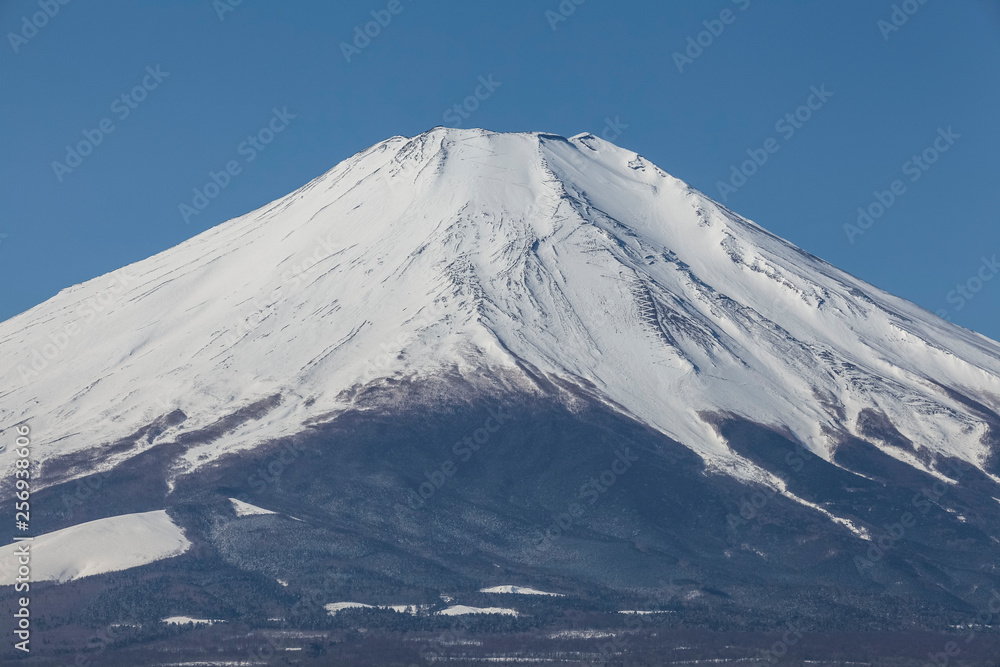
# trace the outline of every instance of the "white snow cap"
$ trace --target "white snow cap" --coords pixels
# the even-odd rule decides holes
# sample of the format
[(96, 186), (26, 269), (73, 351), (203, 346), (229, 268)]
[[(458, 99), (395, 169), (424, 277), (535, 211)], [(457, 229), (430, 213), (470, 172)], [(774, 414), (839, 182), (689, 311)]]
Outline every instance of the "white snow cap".
[[(726, 412), (779, 428), (827, 459), (841, 434), (856, 432), (858, 415), (866, 407), (882, 412), (913, 445), (982, 465), (987, 455), (984, 420), (939, 387), (953, 388), (1000, 411), (1000, 345), (856, 279), (773, 235), (670, 176), (637, 154), (585, 133), (569, 139), (547, 134), (437, 128), (414, 138), (392, 137), (342, 162), (327, 173), (268, 206), (215, 227), (165, 252), (70, 289), (0, 325), (0, 357), (9, 361), (0, 385), (0, 423), (28, 421), (46, 436), (33, 446), (40, 460), (125, 437), (173, 409), (182, 409), (188, 420), (145, 437), (123, 457), (199, 428), (260, 399), (281, 395), (281, 404), (242, 427), (187, 453), (180, 475), (233, 450), (299, 431), (305, 422), (349, 407), (349, 388), (385, 377), (433, 378), (448, 368), (476, 378), (486, 373), (529, 392), (541, 391), (514, 363), (521, 360), (550, 376), (591, 387), (611, 405), (690, 447), (715, 467), (741, 477), (767, 477), (729, 449), (703, 414)], [(13, 466), (14, 452), (0, 453), (0, 468)], [(893, 448), (891, 453), (918, 467), (923, 464)]]

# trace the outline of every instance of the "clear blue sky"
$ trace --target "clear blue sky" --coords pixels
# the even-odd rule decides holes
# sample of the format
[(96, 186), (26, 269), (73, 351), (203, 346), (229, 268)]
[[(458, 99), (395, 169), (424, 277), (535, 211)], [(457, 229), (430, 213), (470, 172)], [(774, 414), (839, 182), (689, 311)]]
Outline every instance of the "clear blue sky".
[[(776, 151), (734, 192), (726, 192), (726, 205), (820, 257), (956, 322), (1000, 339), (1000, 277), (981, 263), (1000, 253), (1000, 4), (994, 0), (907, 0), (912, 14), (896, 14), (889, 0), (848, 0), (843, 2), (508, 0), (504, 2), (337, 0), (336, 2), (265, 2), (264, 0), (0, 0), (0, 320), (52, 297), (60, 289), (149, 256), (295, 189), (361, 149), (395, 134), (414, 135), (437, 125), (602, 134), (608, 119), (619, 119), (619, 142), (717, 199), (733, 165), (760, 154), (769, 138)], [(178, 211), (193, 193), (234, 159), (241, 170), (188, 225)], [(851, 244), (844, 228), (898, 179), (895, 201)], [(241, 143), (270, 123), (274, 108), (296, 117), (261, 152)], [(476, 91), (480, 76), (500, 83), (467, 119), (445, 114)], [(376, 12), (387, 24), (347, 62), (343, 47)], [(102, 139), (70, 172), (52, 165), (67, 162), (66, 145)], [(815, 110), (798, 110), (807, 121), (776, 125), (788, 113), (811, 101)], [(935, 163), (921, 166), (908, 161), (929, 149)], [(689, 62), (674, 57), (700, 39)], [(826, 87), (833, 94), (822, 103), (810, 87)]]

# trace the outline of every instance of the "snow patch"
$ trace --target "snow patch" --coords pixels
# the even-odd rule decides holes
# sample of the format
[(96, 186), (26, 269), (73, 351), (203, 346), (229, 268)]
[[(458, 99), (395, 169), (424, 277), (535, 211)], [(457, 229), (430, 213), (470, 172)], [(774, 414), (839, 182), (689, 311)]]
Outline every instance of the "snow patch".
[(517, 611), (509, 608), (491, 607), (482, 608), (463, 605), (454, 605), (443, 610), (437, 612), (438, 615), (450, 616), (476, 614), (498, 614), (516, 616), (520, 615)]
[(277, 514), (273, 511), (264, 509), (234, 498), (229, 498), (238, 517), (242, 517), (256, 515), (262, 515)]
[(172, 616), (162, 620), (163, 623), (174, 625), (181, 625), (190, 623), (211, 625), (217, 623), (224, 623), (227, 621), (216, 619), (198, 619), (185, 616)]
[(590, 639), (607, 638), (617, 636), (616, 633), (604, 631), (592, 630), (565, 630), (549, 634), (549, 639)]
[(375, 608), (375, 606), (367, 604), (354, 602), (337, 602), (323, 605), (330, 615), (334, 615), (338, 612), (344, 609), (357, 608)]
[(478, 592), (485, 593), (510, 594), (529, 595), (535, 595), (559, 597), (565, 597), (562, 594), (547, 592), (527, 587), (523, 587), (512, 585), (501, 585), (488, 588), (483, 588)]
[(355, 602), (337, 602), (324, 605), (324, 608), (328, 611), (329, 615), (334, 615), (338, 612), (344, 609), (357, 608), (366, 608), (388, 610), (394, 611), (398, 613), (403, 613), (415, 615), (430, 608), (430, 605), (418, 605), (414, 604), (406, 605), (373, 605)]
[[(191, 545), (182, 531), (163, 510), (123, 515), (94, 520), (35, 537), (30, 543), (32, 581), (54, 581), (61, 583), (104, 573), (125, 570), (183, 554)], [(16, 563), (15, 554), (18, 542), (0, 548), (0, 564)], [(0, 566), (0, 585), (14, 585), (16, 573), (13, 568)]]

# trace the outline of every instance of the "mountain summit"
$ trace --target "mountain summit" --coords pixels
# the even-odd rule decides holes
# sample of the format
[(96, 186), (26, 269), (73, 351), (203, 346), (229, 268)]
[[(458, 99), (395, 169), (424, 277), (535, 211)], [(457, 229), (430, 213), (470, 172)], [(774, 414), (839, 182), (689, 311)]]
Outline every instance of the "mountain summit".
[[(517, 584), (665, 601), (662, 583), (683, 580), (687, 603), (710, 599), (739, 616), (745, 609), (784, 609), (794, 599), (802, 615), (825, 619), (842, 609), (874, 623), (871, 600), (882, 595), (884, 613), (943, 618), (995, 583), (1000, 511), (1000, 344), (950, 323), (845, 273), (746, 220), (632, 152), (595, 137), (436, 128), (413, 138), (393, 137), (351, 157), (290, 195), (114, 273), (74, 287), (0, 325), (0, 353), (7, 363), (0, 403), (0, 423), (31, 423), (44, 491), (35, 493), (61, 513), (41, 520), (52, 532), (120, 514), (167, 510), (191, 539), (243, 576), (273, 578), (287, 572), (303, 587), (323, 568), (349, 574), (351, 591), (369, 590), (372, 605), (425, 603), (444, 593)], [(258, 553), (261, 536), (287, 544), (277, 565)], [(16, 454), (6, 451), (0, 464), (12, 470)], [(398, 598), (373, 599), (390, 588)]]

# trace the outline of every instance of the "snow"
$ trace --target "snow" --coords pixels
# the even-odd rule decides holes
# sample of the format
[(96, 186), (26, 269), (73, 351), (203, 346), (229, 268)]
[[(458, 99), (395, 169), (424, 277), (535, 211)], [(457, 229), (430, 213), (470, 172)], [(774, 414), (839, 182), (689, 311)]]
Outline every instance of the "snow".
[[(491, 656), (478, 658), (478, 661), (508, 664), (529, 663), (551, 663), (558, 659), (543, 657), (536, 658), (511, 655), (503, 655), (501, 656)], [(434, 656), (435, 661), (441, 658)]]
[[(31, 581), (55, 581), (61, 583), (99, 574), (124, 570), (180, 555), (191, 546), (183, 532), (171, 519), (163, 509), (149, 512), (116, 516), (87, 522), (35, 537), (31, 544)], [(18, 542), (0, 547), (0, 562), (6, 565), (17, 562), (14, 555)], [(12, 585), (16, 575), (13, 567), (1, 566), (0, 571), (0, 585)]]
[(357, 608), (374, 608), (394, 611), (400, 613), (405, 613), (415, 615), (424, 610), (429, 609), (429, 605), (417, 605), (413, 604), (407, 605), (375, 605), (353, 602), (337, 602), (323, 605), (330, 615), (334, 615), (338, 612), (344, 609)]
[(337, 602), (323, 605), (330, 615), (334, 615), (338, 612), (344, 609), (357, 608), (375, 608), (375, 606), (356, 602)]
[(563, 630), (548, 635), (550, 639), (598, 639), (614, 637), (621, 633), (593, 630)]
[(198, 624), (204, 624), (211, 625), (217, 623), (224, 623), (227, 621), (215, 619), (198, 619), (185, 616), (174, 616), (163, 619), (163, 622), (169, 624), (179, 625), (191, 623)]
[[(116, 441), (177, 408), (188, 418), (102, 459), (77, 475), (108, 468), (156, 444), (171, 442), (269, 396), (282, 397), (277, 407), (185, 452), (169, 482), (229, 453), (300, 432), (316, 420), (330, 420), (352, 405), (345, 389), (386, 378), (434, 379), (455, 366), (475, 386), (494, 381), (530, 394), (544, 391), (520, 364), (583, 388), (601, 401), (688, 446), (717, 471), (754, 482), (768, 479), (764, 470), (733, 452), (711, 423), (710, 415), (733, 414), (779, 429), (828, 461), (840, 438), (860, 435), (857, 418), (865, 408), (883, 413), (907, 440), (930, 454), (921, 460), (888, 443), (877, 443), (887, 454), (924, 471), (925, 461), (953, 456), (981, 470), (989, 453), (984, 418), (940, 388), (948, 386), (1000, 412), (1000, 344), (954, 325), (831, 266), (746, 220), (637, 155), (586, 133), (565, 139), (547, 134), (437, 128), (414, 138), (393, 137), (350, 158), (287, 196), (117, 272), (66, 289), (44, 303), (0, 324), (0, 358), (17, 360), (0, 375), (0, 423), (28, 421), (46, 436), (32, 447), (39, 462)], [(14, 448), (0, 454), (3, 484), (10, 485)], [(861, 537), (865, 531), (844, 518), (827, 517)]]
[(515, 594), (526, 595), (536, 595), (560, 597), (565, 596), (562, 594), (546, 592), (530, 588), (511, 585), (500, 585), (495, 587), (480, 589), (479, 593), (486, 593)]
[[(872, 541), (871, 535), (867, 528), (858, 525), (853, 521), (835, 515), (827, 509), (806, 500), (789, 491), (785, 481), (773, 474), (768, 472), (763, 480), (784, 496), (789, 499), (824, 515), (834, 523), (848, 530), (861, 540)], [(763, 558), (764, 554), (757, 552)]]
[(276, 514), (276, 513), (233, 498), (229, 498), (238, 517), (242, 517), (256, 515), (263, 515)]
[(448, 616), (476, 614), (497, 614), (517, 616), (519, 615), (517, 611), (509, 608), (491, 607), (482, 608), (463, 605), (454, 605), (437, 612), (437, 614)]

